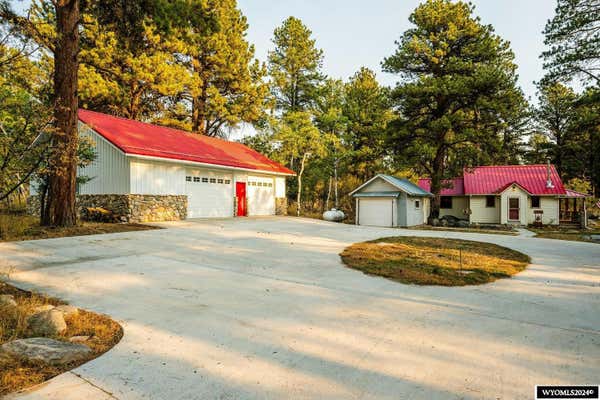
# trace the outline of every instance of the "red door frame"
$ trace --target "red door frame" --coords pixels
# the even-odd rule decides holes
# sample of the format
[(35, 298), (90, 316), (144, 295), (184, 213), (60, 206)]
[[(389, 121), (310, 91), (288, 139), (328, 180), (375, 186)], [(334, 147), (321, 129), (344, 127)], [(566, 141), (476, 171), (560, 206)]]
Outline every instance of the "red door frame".
[(236, 197), (237, 211), (236, 216), (247, 216), (246, 197), (246, 182), (236, 182)]

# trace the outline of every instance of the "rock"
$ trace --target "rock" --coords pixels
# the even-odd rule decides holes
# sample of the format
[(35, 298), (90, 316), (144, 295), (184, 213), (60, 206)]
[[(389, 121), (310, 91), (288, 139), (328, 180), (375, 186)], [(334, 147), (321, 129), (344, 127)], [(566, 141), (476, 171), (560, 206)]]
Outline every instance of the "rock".
[(68, 339), (72, 343), (82, 343), (87, 341), (88, 339), (89, 341), (90, 336), (74, 336)]
[(50, 304), (46, 304), (44, 305), (35, 307), (34, 309), (34, 313), (39, 313), (45, 311), (51, 310), (55, 308), (55, 306)]
[(436, 227), (440, 225), (440, 220), (436, 218), (433, 218), (431, 222), (431, 225)]
[(35, 336), (53, 336), (64, 332), (67, 328), (63, 313), (55, 309), (43, 311), (31, 315), (27, 320), (29, 333)]
[(64, 317), (68, 317), (79, 314), (79, 310), (77, 307), (69, 305), (63, 304), (65, 305), (60, 305), (54, 308), (54, 309), (59, 311), (64, 314), (63, 315)]
[(460, 220), (459, 222), (458, 220), (457, 226), (461, 228), (465, 228), (469, 227), (469, 223), (468, 221)]
[(53, 365), (59, 365), (84, 360), (90, 355), (92, 351), (88, 346), (81, 344), (63, 342), (54, 339), (37, 337), (36, 338), (20, 339), (5, 343), (0, 348), (5, 353), (14, 357), (24, 358), (30, 361), (39, 361)]
[(443, 219), (440, 221), (440, 225), (443, 227), (447, 227), (448, 225), (448, 221), (447, 219)]
[(17, 305), (13, 295), (0, 295), (0, 306), (7, 306), (16, 307)]

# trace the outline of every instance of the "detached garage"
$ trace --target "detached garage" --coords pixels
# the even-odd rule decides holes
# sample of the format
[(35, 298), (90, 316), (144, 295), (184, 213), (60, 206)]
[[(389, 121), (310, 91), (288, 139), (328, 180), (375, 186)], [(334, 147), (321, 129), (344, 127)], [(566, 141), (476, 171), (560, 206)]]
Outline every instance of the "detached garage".
[(127, 214), (129, 220), (146, 221), (172, 219), (272, 215), (283, 213), (286, 207), (286, 177), (294, 175), (292, 171), (240, 143), (188, 133), (180, 130), (158, 126), (85, 110), (79, 110), (80, 137), (86, 137), (95, 149), (97, 157), (92, 164), (78, 170), (78, 176), (86, 176), (91, 179), (78, 187), (78, 201), (81, 206), (103, 206), (122, 215)]
[(356, 225), (391, 227), (405, 227), (425, 224), (429, 213), (430, 199), (432, 195), (406, 179), (402, 179), (387, 175), (379, 174), (350, 193), (355, 199), (356, 205)]

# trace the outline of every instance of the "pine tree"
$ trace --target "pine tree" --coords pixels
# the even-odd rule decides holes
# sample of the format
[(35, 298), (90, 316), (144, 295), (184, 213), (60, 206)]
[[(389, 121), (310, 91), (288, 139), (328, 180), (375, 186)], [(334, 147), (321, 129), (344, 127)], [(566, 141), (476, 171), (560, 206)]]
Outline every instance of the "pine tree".
[(300, 20), (294, 17), (288, 17), (281, 26), (275, 29), (273, 40), (275, 47), (273, 51), (269, 52), (268, 61), (268, 70), (272, 80), (271, 85), (273, 95), (276, 100), (277, 108), (283, 112), (294, 111), (302, 111), (314, 106), (321, 85), (324, 80), (324, 76), (321, 72), (323, 57), (323, 50), (316, 48), (316, 41), (311, 37), (312, 33)]
[(391, 127), (389, 145), (398, 157), (399, 164), (416, 166), (417, 170), (431, 177), (431, 190), (435, 196), (432, 204), (431, 215), (433, 219), (439, 215), (439, 201), (443, 180), (459, 173), (463, 167), (491, 160), (490, 150), (500, 147), (499, 127), (510, 122), (514, 114), (520, 113), (524, 104), (520, 90), (516, 86), (517, 77), (513, 54), (508, 43), (495, 34), (491, 26), (482, 24), (479, 18), (473, 15), (474, 7), (470, 4), (445, 0), (428, 0), (417, 7), (408, 20), (415, 25), (401, 36), (395, 54), (384, 60), (384, 71), (399, 74), (402, 79), (393, 92), (393, 103), (398, 112), (398, 118)]

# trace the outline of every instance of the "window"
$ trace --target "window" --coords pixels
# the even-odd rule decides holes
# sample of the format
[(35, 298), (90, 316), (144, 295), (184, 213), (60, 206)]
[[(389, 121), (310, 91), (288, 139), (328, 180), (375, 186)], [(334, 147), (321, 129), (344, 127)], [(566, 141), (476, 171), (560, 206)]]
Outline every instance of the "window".
[(229, 180), (225, 180), (225, 182), (224, 180), (225, 184), (229, 184), (232, 182)]
[(223, 179), (219, 179), (218, 178), (217, 183), (222, 184), (224, 183), (224, 180)]
[(210, 178), (210, 183), (216, 183), (216, 178)]
[(531, 207), (534, 208), (539, 208), (540, 206), (540, 197), (538, 196), (532, 196), (531, 199)]
[(195, 182), (200, 182), (200, 177), (194, 177), (193, 180)]
[(495, 196), (486, 196), (486, 207), (490, 208), (494, 208), (495, 206)]
[(192, 181), (192, 177), (190, 176), (186, 176), (186, 180), (187, 182), (191, 182)]
[(415, 202), (415, 208), (418, 209), (420, 208), (420, 202), (421, 201), (417, 200)]
[(258, 182), (257, 185), (259, 186), (263, 186), (263, 183), (262, 182)]
[(268, 183), (268, 187), (272, 187), (274, 185), (272, 183)]
[(452, 207), (452, 197), (448, 196), (441, 196), (440, 201), (440, 208), (445, 209), (451, 209)]
[(209, 181), (207, 177), (203, 177), (202, 180), (203, 183), (208, 183), (208, 181)]

